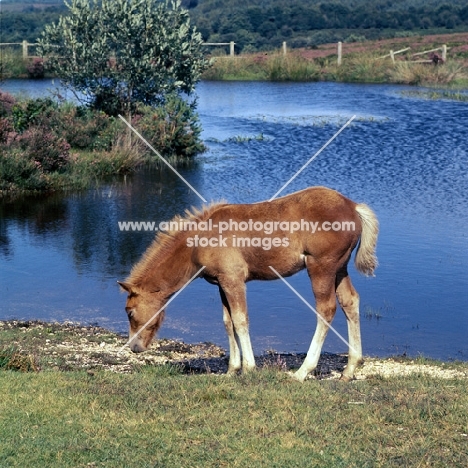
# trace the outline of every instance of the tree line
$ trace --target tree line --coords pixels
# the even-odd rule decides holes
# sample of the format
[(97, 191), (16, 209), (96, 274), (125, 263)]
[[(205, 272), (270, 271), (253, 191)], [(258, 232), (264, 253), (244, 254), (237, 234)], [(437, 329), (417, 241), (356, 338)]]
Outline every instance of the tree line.
[[(468, 30), (468, 4), (463, 0), (438, 1), (432, 0), (402, 0), (398, 1), (380, 0), (371, 2), (363, 0), (336, 0), (331, 2), (322, 0), (251, 0), (246, 4), (237, 0), (183, 0), (181, 5), (189, 10), (192, 22), (201, 33), (204, 41), (216, 42), (236, 41), (237, 51), (266, 50), (280, 46), (282, 41), (287, 41), (291, 47), (312, 47), (328, 42), (339, 40), (358, 40), (391, 37), (405, 31), (416, 31), (420, 33), (428, 33), (443, 30)], [(33, 3), (17, 0), (2, 3), (2, 42), (18, 42), (24, 39), (34, 43), (40, 35), (45, 25), (58, 20), (58, 17), (66, 11), (63, 2), (51, 0)]]

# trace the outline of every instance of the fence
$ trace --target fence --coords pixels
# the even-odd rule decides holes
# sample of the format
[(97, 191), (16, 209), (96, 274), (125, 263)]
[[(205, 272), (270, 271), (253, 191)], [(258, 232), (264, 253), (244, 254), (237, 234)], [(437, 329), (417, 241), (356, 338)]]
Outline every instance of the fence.
[(29, 43), (25, 40), (21, 41), (23, 42), (15, 43), (0, 43), (0, 47), (3, 46), (10, 46), (21, 45), (22, 47), (22, 55), (23, 59), (27, 59), (30, 58), (29, 53), (28, 55), (28, 50), (30, 46), (35, 46), (39, 44), (33, 43)]
[[(29, 43), (25, 39), (21, 42), (13, 43), (0, 43), (0, 47), (3, 46), (9, 46), (22, 45), (22, 56), (24, 60), (33, 57), (29, 55), (29, 47), (39, 45), (36, 43)], [(203, 43), (203, 46), (229, 46), (230, 52), (230, 56), (235, 56), (235, 41), (220, 43)]]
[[(21, 42), (17, 43), (0, 43), (0, 46), (7, 46), (22, 45), (22, 55), (23, 59), (27, 59), (33, 57), (29, 55), (29, 47), (39, 45), (36, 43), (28, 43), (25, 39)], [(447, 52), (449, 49), (445, 44), (440, 47), (412, 54), (412, 57), (415, 57), (439, 51), (441, 52), (440, 60), (445, 63), (447, 56)], [(229, 54), (232, 58), (235, 54), (235, 44), (234, 40), (229, 42), (211, 43), (203, 43), (203, 46), (229, 46)], [(409, 47), (395, 51), (392, 50), (387, 54), (377, 58), (380, 59), (390, 57), (393, 63), (395, 63), (395, 55), (408, 51), (411, 48)], [(343, 58), (343, 49), (342, 42), (337, 42), (337, 64), (341, 66)], [(438, 63), (432, 59), (430, 60), (413, 60), (414, 63)], [(288, 50), (286, 40), (282, 44), (282, 51), (283, 55), (287, 55)]]

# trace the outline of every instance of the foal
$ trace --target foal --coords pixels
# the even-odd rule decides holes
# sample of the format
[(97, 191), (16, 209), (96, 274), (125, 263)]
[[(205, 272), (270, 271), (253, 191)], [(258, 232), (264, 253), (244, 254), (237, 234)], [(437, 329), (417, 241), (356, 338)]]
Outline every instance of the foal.
[(171, 230), (159, 234), (126, 279), (118, 284), (128, 293), (126, 308), (130, 324), (131, 349), (135, 352), (145, 351), (163, 322), (165, 303), (195, 275), (218, 286), (223, 308), (223, 317), (229, 341), (230, 352), (228, 373), (234, 373), (242, 368), (246, 371), (256, 367), (249, 334), (245, 282), (252, 280), (271, 280), (289, 276), (305, 268), (311, 281), (318, 314), (316, 330), (304, 362), (293, 376), (301, 382), (317, 365), (323, 343), (336, 312), (336, 297), (345, 314), (348, 326), (349, 349), (348, 362), (341, 379), (348, 380), (353, 379), (355, 368), (362, 359), (362, 351), (359, 318), (359, 296), (351, 282), (347, 268), (353, 250), (357, 247), (355, 262), (356, 269), (366, 275), (372, 275), (377, 265), (375, 250), (378, 233), (378, 221), (373, 211), (366, 204), (357, 204), (334, 190), (322, 187), (312, 187), (271, 201), (249, 204), (214, 204), (200, 211), (186, 212), (186, 217), (176, 217), (169, 224)]

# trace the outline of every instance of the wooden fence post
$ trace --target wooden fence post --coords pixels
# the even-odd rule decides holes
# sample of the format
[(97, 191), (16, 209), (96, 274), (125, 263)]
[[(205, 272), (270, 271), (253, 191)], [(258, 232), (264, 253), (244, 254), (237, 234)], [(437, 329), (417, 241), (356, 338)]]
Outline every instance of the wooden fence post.
[(287, 45), (286, 41), (283, 41), (283, 47), (282, 45), (283, 55), (287, 55)]
[(28, 42), (25, 40), (22, 41), (23, 58), (25, 61), (28, 57)]
[(395, 62), (394, 51), (392, 50), (390, 50), (390, 54), (389, 54), (393, 64), (395, 64)]
[(337, 52), (338, 56), (337, 61), (338, 66), (340, 66), (342, 62), (342, 42), (338, 42), (338, 47)]
[(234, 41), (230, 41), (230, 56), (234, 56), (235, 55), (235, 51), (234, 46), (235, 45)]
[(442, 46), (442, 59), (444, 63), (446, 61), (447, 53), (447, 46), (448, 45), (444, 44)]

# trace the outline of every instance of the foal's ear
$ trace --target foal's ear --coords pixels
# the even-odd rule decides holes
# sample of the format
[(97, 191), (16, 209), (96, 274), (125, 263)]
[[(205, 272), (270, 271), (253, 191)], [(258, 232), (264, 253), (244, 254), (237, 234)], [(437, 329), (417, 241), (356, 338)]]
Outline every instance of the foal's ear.
[(128, 283), (117, 281), (120, 287), (130, 294), (131, 292), (132, 294), (133, 287), (134, 286), (129, 283)]

